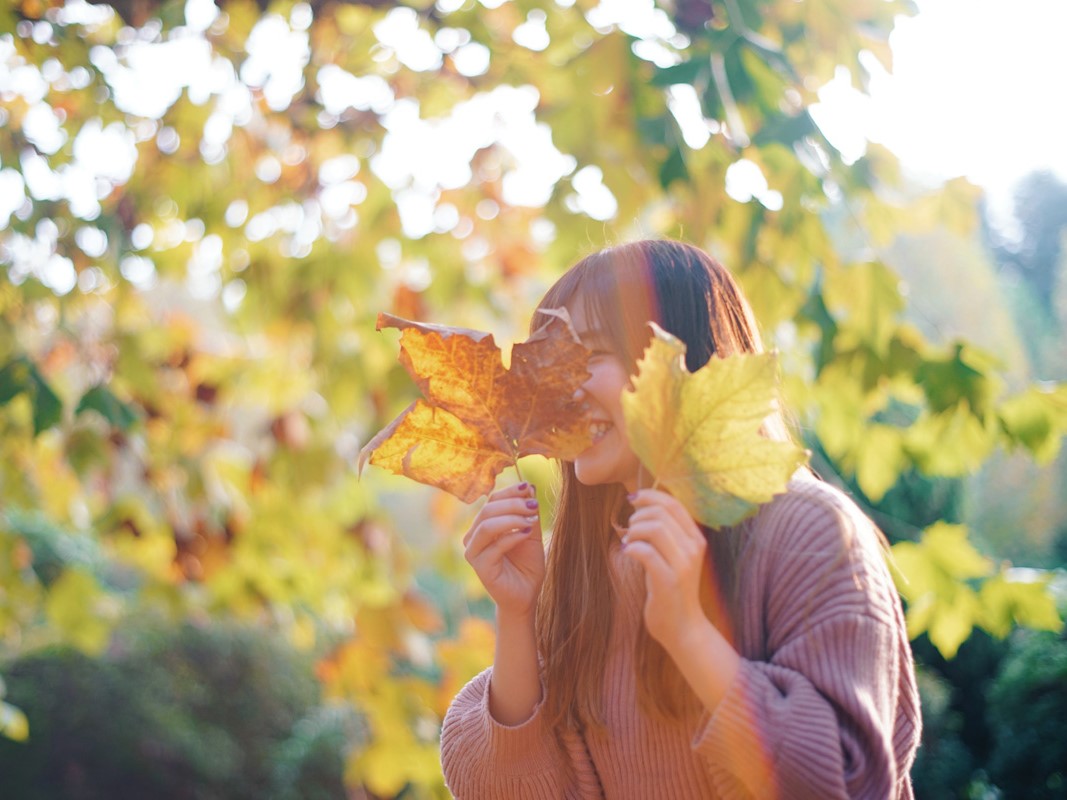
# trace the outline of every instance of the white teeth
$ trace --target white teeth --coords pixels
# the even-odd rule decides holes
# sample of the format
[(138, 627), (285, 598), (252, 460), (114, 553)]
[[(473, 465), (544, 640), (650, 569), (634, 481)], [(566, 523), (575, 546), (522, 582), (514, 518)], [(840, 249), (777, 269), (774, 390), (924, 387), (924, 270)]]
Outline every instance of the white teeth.
[(590, 432), (594, 441), (598, 440), (604, 436), (612, 426), (611, 423), (605, 422), (593, 422), (590, 427)]

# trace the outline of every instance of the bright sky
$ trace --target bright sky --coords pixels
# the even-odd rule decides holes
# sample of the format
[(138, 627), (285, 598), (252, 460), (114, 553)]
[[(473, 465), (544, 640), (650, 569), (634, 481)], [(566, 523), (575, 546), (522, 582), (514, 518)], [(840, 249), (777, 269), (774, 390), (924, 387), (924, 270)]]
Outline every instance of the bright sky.
[[(821, 91), (815, 118), (848, 159), (860, 157), (867, 139), (888, 145), (915, 177), (933, 182), (963, 174), (988, 190), (1003, 214), (1014, 182), (1035, 169), (1050, 168), (1067, 179), (1067, 114), (1063, 81), (1067, 76), (1067, 3), (1063, 0), (918, 0), (919, 15), (900, 19), (893, 35), (894, 75), (875, 68), (870, 98), (852, 89), (845, 70)], [(350, 107), (382, 113), (387, 134), (380, 152), (364, 165), (354, 155), (333, 160), (320, 170), (321, 195), (310, 205), (274, 209), (248, 218), (247, 206), (228, 209), (227, 222), (257, 240), (281, 231), (288, 233), (293, 257), (308, 252), (314, 239), (356, 225), (358, 205), (367, 195), (360, 173), (365, 166), (393, 189), (407, 236), (454, 230), (461, 222), (456, 209), (439, 201), (441, 190), (468, 183), (473, 153), (494, 141), (512, 155), (503, 176), (504, 200), (519, 205), (542, 206), (558, 179), (572, 174), (568, 207), (600, 220), (611, 219), (618, 208), (597, 167), (580, 165), (554, 148), (549, 128), (533, 119), (538, 97), (533, 88), (501, 86), (457, 106), (447, 118), (425, 120), (416, 101), (396, 99), (388, 83), (378, 76), (356, 76), (330, 65), (316, 74), (326, 127)], [(136, 163), (136, 143), (152, 139), (164, 153), (178, 148), (177, 132), (156, 122), (184, 90), (195, 103), (212, 103), (200, 151), (209, 163), (223, 159), (233, 127), (250, 121), (253, 101), (246, 85), (260, 86), (269, 105), (281, 111), (301, 89), (309, 56), (310, 5), (298, 3), (287, 18), (268, 14), (253, 29), (239, 76), (227, 60), (214, 56), (203, 34), (219, 12), (211, 0), (186, 0), (186, 25), (159, 42), (147, 37), (129, 44), (121, 60), (109, 48), (94, 48), (91, 60), (106, 75), (118, 107), (145, 120), (133, 129), (91, 121), (74, 134), (74, 160), (54, 171), (31, 150), (21, 155), (21, 173), (0, 162), (0, 227), (32, 197), (69, 200), (73, 213), (89, 222), (99, 214), (99, 198), (129, 177)], [(382, 59), (394, 59), (414, 71), (435, 70), (448, 53), (459, 71), (472, 77), (488, 70), (491, 53), (462, 30), (446, 28), (431, 37), (410, 8), (396, 7), (374, 28)], [(77, 87), (90, 79), (83, 66), (66, 72), (53, 59), (41, 72), (25, 64), (0, 36), (0, 99), (21, 95), (31, 106), (23, 130), (44, 154), (56, 152), (69, 136), (45, 99), (49, 85)], [(605, 30), (615, 25), (641, 39), (634, 48), (639, 56), (663, 65), (676, 61), (679, 41), (666, 14), (649, 0), (604, 0), (589, 15), (590, 23)], [(41, 232), (20, 244), (13, 270), (33, 269), (60, 294), (74, 287), (75, 271)], [(736, 199), (778, 208), (783, 200), (754, 164), (743, 160), (728, 171), (726, 190)], [(703, 118), (693, 88), (677, 85), (670, 90), (670, 105), (690, 146), (701, 147), (718, 125)], [(216, 243), (203, 236), (189, 274), (205, 297), (217, 288), (218, 258)], [(515, 45), (539, 52), (549, 44), (544, 13), (534, 9), (514, 33)], [(81, 0), (68, 0), (59, 13), (67, 20), (91, 25), (109, 11)], [(138, 248), (199, 235), (176, 222), (172, 230), (135, 230)], [(255, 169), (265, 184), (279, 179), (282, 160), (301, 154), (266, 155)], [(151, 273), (151, 262), (133, 257), (122, 268), (131, 280)], [(97, 249), (102, 232), (88, 224), (84, 238), (89, 250)], [(45, 42), (51, 34), (48, 22), (34, 24), (31, 34)], [(444, 12), (465, 0), (436, 0)], [(477, 212), (491, 217), (497, 210), (488, 206)], [(505, 0), (479, 0), (486, 7)]]
[[(963, 175), (994, 193), (1005, 193), (1014, 181), (1036, 169), (1050, 168), (1067, 180), (1067, 88), (1067, 49), (1062, 38), (1067, 30), (1067, 3), (1062, 0), (1013, 0), (1009, 3), (986, 0), (919, 0), (919, 15), (900, 19), (890, 41), (894, 53), (893, 76), (882, 74), (872, 81), (870, 100), (843, 89), (843, 80), (823, 89), (824, 100), (842, 109), (840, 147), (853, 150), (857, 133), (889, 146), (915, 175), (938, 179)], [(830, 131), (838, 126), (828, 121)]]

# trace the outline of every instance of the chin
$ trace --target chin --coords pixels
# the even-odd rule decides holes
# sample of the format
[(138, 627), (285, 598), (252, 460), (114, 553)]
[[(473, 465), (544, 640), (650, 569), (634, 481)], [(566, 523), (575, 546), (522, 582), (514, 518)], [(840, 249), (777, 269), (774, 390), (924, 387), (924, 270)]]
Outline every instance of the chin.
[(597, 485), (601, 483), (597, 478), (596, 471), (581, 467), (576, 461), (574, 464), (574, 474), (579, 483), (588, 486)]
[(591, 486), (617, 484), (625, 485), (630, 478), (636, 482), (639, 466), (638, 459), (628, 448), (620, 444), (619, 438), (610, 433), (596, 441), (584, 452), (577, 457), (573, 463), (576, 478), (582, 485)]
[(589, 487), (603, 485), (612, 481), (598, 479), (598, 477), (584, 474), (576, 471), (576, 479), (581, 484)]
[(574, 461), (574, 473), (578, 482), (586, 486), (592, 486), (618, 484), (625, 485), (628, 477), (614, 465), (607, 466), (598, 464), (581, 464), (580, 461)]
[(581, 459), (574, 461), (574, 470), (575, 476), (580, 483), (587, 486), (601, 485), (616, 482), (611, 475), (609, 470), (606, 470), (595, 464), (583, 463)]

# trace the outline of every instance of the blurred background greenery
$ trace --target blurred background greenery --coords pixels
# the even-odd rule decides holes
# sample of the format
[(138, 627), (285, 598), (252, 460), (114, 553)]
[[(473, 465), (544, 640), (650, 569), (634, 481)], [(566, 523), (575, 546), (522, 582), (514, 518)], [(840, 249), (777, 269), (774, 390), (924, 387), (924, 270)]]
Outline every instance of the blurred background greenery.
[[(919, 667), (927, 729), (913, 775), (920, 798), (1064, 797), (1067, 644), (1063, 631), (1067, 553), (1067, 349), (1067, 186), (1054, 171), (1030, 172), (1009, 193), (990, 194), (965, 179), (920, 180), (873, 140), (845, 146), (838, 135), (855, 105), (833, 108), (824, 87), (862, 100), (892, 64), (889, 35), (916, 11), (905, 0), (443, 1), (239, 0), (17, 0), (0, 11), (0, 763), (5, 798), (446, 798), (436, 751), (441, 718), (456, 690), (492, 660), (491, 609), (463, 561), (459, 541), (474, 511), (448, 496), (371, 469), (358, 481), (353, 466), (360, 446), (416, 394), (396, 359), (396, 336), (373, 331), (377, 312), (490, 330), (504, 343), (521, 339), (536, 298), (579, 255), (615, 240), (668, 234), (705, 246), (740, 277), (783, 364), (783, 386), (819, 473), (848, 490), (889, 535)], [(523, 465), (552, 509), (550, 466), (534, 459)], [(938, 126), (917, 118), (910, 124), (934, 141)]]

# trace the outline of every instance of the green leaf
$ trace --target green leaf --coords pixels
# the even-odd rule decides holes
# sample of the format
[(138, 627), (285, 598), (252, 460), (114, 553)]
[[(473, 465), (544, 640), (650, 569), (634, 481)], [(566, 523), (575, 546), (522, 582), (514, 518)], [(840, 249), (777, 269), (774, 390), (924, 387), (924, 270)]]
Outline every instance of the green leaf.
[(785, 491), (788, 480), (805, 460), (805, 452), (790, 442), (771, 441), (760, 434), (762, 424), (777, 406), (777, 362), (774, 354), (750, 354), (712, 359), (693, 374), (684, 366), (685, 344), (651, 322), (654, 336), (639, 365), (632, 389), (623, 392), (621, 400), (631, 447), (658, 483), (672, 493), (698, 521), (712, 528), (730, 526), (755, 513), (759, 505)]
[(745, 48), (759, 57), (764, 64), (791, 81), (796, 82), (800, 80), (798, 73), (781, 48), (771, 41), (747, 31), (743, 38)]
[(30, 365), (29, 361), (22, 356), (11, 361), (0, 370), (0, 405), (6, 404), (19, 394), (26, 391), (30, 383), (29, 375)]
[(1067, 431), (1067, 384), (1062, 384), (1052, 390), (1034, 386), (1023, 393), (1004, 401), (997, 409), (1002, 428), (1008, 436), (1028, 449), (1040, 465), (1050, 463), (1059, 452), (1063, 437)]
[(5, 404), (19, 394), (28, 394), (32, 404), (35, 435), (57, 424), (62, 419), (62, 403), (34, 364), (25, 357), (18, 357), (7, 364), (0, 372), (0, 405)]
[(635, 128), (642, 142), (648, 145), (666, 147), (669, 142), (676, 142), (678, 137), (671, 128), (672, 122), (666, 114), (650, 117), (641, 117), (636, 120)]
[(917, 382), (923, 387), (932, 410), (939, 412), (948, 410), (964, 399), (977, 414), (984, 414), (998, 388), (997, 382), (988, 374), (992, 363), (991, 357), (972, 347), (957, 344), (952, 355), (940, 360), (928, 360), (920, 366), (916, 376)]
[(104, 385), (98, 385), (86, 391), (79, 402), (75, 412), (77, 416), (87, 411), (95, 411), (105, 418), (111, 425), (127, 432), (137, 422), (138, 417), (132, 407), (120, 400)]
[(819, 344), (815, 355), (814, 364), (817, 375), (827, 364), (831, 363), (834, 357), (834, 350), (833, 343), (837, 330), (837, 324), (827, 308), (823, 296), (821, 274), (814, 283), (807, 299), (799, 313), (802, 318), (812, 323), (817, 327), (819, 334)]
[(749, 85), (754, 99), (764, 111), (772, 113), (780, 107), (782, 97), (787, 87), (786, 79), (781, 72), (771, 66), (762, 56), (762, 52), (752, 48), (741, 48), (738, 54), (738, 67), (744, 71), (746, 81)]
[(666, 87), (677, 84), (692, 84), (696, 82), (698, 77), (711, 72), (708, 60), (704, 58), (695, 57), (679, 64), (657, 69), (650, 80), (651, 85), (659, 87)]
[(820, 134), (819, 130), (808, 112), (804, 111), (796, 114), (778, 114), (768, 115), (762, 126), (753, 137), (753, 144), (761, 147), (776, 142), (791, 147), (798, 141), (806, 137)]
[(678, 181), (686, 181), (688, 178), (688, 171), (682, 150), (680, 146), (676, 146), (672, 148), (668, 157), (661, 166), (659, 172), (659, 180), (660, 184), (664, 189), (668, 189), (673, 182)]
[(40, 374), (36, 367), (31, 365), (31, 377), (34, 389), (33, 393), (34, 425), (35, 436), (59, 423), (62, 417), (62, 404), (59, 398)]

